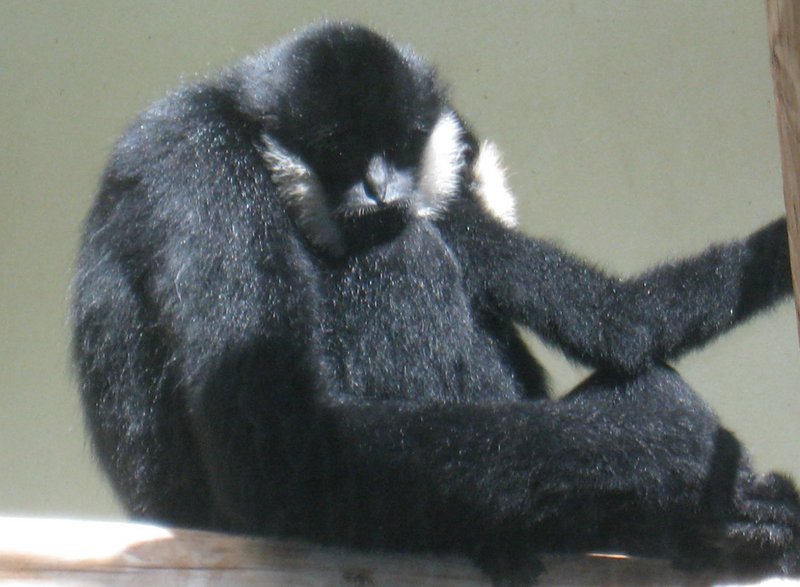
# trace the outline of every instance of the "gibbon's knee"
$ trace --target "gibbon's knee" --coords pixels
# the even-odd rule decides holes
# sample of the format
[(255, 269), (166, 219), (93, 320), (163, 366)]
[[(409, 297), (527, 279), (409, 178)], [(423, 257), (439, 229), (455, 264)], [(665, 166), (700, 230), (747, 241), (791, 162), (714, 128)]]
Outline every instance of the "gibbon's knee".
[(663, 402), (678, 403), (701, 414), (711, 414), (711, 410), (674, 368), (662, 362), (658, 362), (637, 374), (618, 373), (605, 370), (595, 372), (590, 375), (565, 396), (563, 401), (574, 401), (591, 397), (597, 401), (631, 402), (642, 407)]

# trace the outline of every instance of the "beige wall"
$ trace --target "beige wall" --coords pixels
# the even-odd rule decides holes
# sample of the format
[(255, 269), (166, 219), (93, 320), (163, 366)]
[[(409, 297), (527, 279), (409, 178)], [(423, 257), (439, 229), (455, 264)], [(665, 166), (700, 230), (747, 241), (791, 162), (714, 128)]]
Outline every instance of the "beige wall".
[[(443, 76), (452, 83), (455, 104), (483, 136), (494, 138), (503, 148), (527, 232), (552, 238), (611, 270), (627, 275), (663, 259), (696, 251), (708, 242), (740, 236), (782, 213), (780, 171), (762, 3), (749, 0), (701, 2), (648, 1), (496, 2), (467, 0), (384, 2), (353, 1), (231, 2), (81, 2), (5, 0), (0, 3), (0, 427), (0, 512), (108, 517), (121, 513), (92, 463), (67, 362), (66, 298), (79, 227), (111, 143), (134, 114), (179, 81), (212, 70), (305, 23), (327, 16), (361, 20), (413, 46), (439, 64)], [(799, 475), (800, 363), (792, 306), (787, 303), (713, 346), (682, 361), (678, 368), (752, 449), (759, 466), (784, 469)], [(547, 353), (545, 362), (556, 370), (556, 386), (565, 390), (581, 376), (559, 357)]]

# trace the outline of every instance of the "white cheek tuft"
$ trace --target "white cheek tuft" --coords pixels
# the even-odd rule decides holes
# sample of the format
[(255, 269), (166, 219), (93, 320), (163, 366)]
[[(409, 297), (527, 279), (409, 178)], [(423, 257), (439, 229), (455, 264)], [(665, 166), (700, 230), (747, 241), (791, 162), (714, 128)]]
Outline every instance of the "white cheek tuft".
[(513, 227), (517, 224), (515, 199), (507, 183), (505, 169), (502, 164), (500, 152), (494, 143), (485, 140), (481, 147), (472, 171), (476, 186), (475, 192), (484, 207), (488, 212), (507, 226)]
[(459, 185), (461, 171), (464, 165), (464, 155), (465, 147), (462, 141), (463, 130), (455, 114), (449, 112), (442, 115), (436, 123), (427, 142), (422, 155), (419, 181), (420, 201), (417, 212), (421, 217), (434, 217), (440, 213), (457, 193)]
[(331, 216), (331, 211), (326, 199), (324, 190), (315, 173), (298, 157), (288, 151), (272, 138), (265, 134), (261, 136), (265, 147), (260, 152), (271, 173), (271, 178), (277, 189), (279, 197), (285, 209), (297, 224), (304, 235), (315, 245), (335, 255), (342, 255), (344, 251), (343, 239), (339, 229)]

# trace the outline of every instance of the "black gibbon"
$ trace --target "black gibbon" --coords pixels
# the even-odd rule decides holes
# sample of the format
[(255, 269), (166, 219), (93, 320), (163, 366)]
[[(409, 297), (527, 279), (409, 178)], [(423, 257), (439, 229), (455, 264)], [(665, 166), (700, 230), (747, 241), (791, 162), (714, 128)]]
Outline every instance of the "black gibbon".
[[(215, 78), (185, 87), (157, 102), (135, 121), (114, 149), (86, 224), (74, 288), (74, 349), (85, 410), (99, 459), (131, 515), (173, 524), (286, 537), (364, 548), (460, 553), (471, 557), (499, 584), (525, 585), (538, 571), (537, 553), (609, 549), (670, 558), (681, 565), (710, 565), (742, 571), (800, 573), (800, 507), (796, 490), (785, 476), (754, 474), (738, 441), (666, 362), (697, 348), (790, 293), (786, 224), (780, 219), (749, 236), (629, 279), (614, 278), (542, 240), (515, 230), (513, 204), (493, 144), (479, 141), (451, 105), (432, 68), (413, 53), (358, 25), (329, 23), (311, 28), (231, 67)], [(595, 372), (564, 399), (548, 398), (543, 368), (524, 346), (516, 327), (528, 328)]]

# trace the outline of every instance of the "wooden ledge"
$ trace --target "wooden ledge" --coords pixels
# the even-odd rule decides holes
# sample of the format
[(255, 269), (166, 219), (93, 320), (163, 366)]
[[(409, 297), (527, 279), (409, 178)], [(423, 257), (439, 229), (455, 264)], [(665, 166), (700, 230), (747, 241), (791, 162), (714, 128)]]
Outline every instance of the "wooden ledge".
[[(369, 554), (312, 546), (304, 543), (252, 538), (208, 532), (173, 529), (152, 525), (118, 522), (93, 522), (47, 519), (0, 518), (0, 585), (50, 586), (54, 585), (85, 586), (170, 585), (231, 585), (269, 587), (434, 587), (488, 587), (488, 583), (472, 564), (463, 559), (383, 554)], [(540, 578), (540, 585), (600, 585), (615, 586), (680, 585), (800, 585), (798, 580), (774, 578), (745, 581), (714, 574), (690, 574), (675, 570), (666, 561), (642, 559), (616, 555), (543, 556), (547, 572)]]

